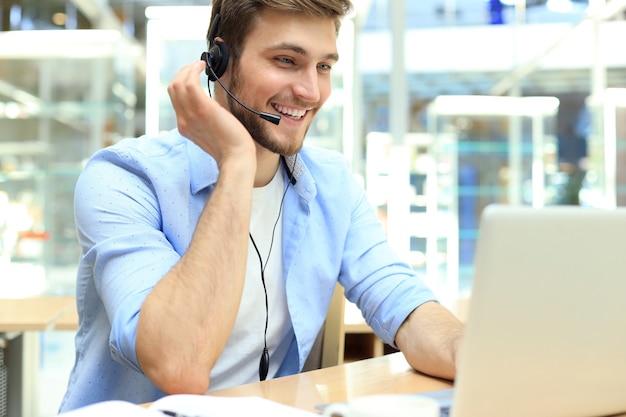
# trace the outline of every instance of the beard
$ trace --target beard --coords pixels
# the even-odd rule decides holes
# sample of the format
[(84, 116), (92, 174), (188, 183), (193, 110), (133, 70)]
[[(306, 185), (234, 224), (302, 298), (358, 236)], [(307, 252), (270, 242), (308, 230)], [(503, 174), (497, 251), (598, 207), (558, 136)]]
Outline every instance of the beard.
[[(277, 154), (287, 156), (294, 155), (299, 152), (302, 147), (305, 134), (297, 140), (291, 140), (286, 143), (281, 143), (276, 137), (272, 135), (268, 128), (272, 126), (271, 122), (265, 120), (261, 118), (256, 114), (246, 109), (228, 95), (228, 106), (229, 110), (242, 124), (248, 131), (257, 144), (268, 150)], [(237, 97), (239, 92), (243, 90), (239, 71), (236, 65), (234, 65), (230, 88), (231, 92)], [(282, 114), (281, 117), (287, 117)]]

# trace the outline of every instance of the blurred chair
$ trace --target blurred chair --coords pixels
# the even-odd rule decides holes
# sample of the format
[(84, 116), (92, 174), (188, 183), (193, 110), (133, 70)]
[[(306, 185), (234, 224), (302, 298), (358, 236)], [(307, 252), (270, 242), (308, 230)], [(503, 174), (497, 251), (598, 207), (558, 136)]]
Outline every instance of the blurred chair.
[(329, 307), (324, 325), (317, 337), (310, 354), (304, 366), (303, 371), (318, 369), (339, 365), (343, 363), (345, 345), (344, 311), (345, 313), (345, 299), (343, 293), (343, 287), (337, 284)]

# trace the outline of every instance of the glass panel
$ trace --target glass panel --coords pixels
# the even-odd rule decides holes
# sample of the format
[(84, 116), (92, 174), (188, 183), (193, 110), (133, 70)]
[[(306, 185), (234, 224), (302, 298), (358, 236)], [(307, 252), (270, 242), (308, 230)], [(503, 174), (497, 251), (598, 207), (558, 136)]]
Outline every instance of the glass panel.
[[(0, 34), (0, 128), (3, 134), (0, 138), (0, 250), (3, 274), (0, 292), (2, 296), (25, 296), (43, 292), (73, 293), (75, 274), (79, 253), (73, 217), (74, 186), (85, 160), (98, 149), (111, 144), (121, 137), (132, 133), (135, 101), (133, 59), (118, 33), (103, 31), (37, 31), (33, 32), (6, 32)], [(121, 58), (128, 63), (119, 64)]]
[(616, 206), (626, 206), (626, 88), (608, 88), (599, 100), (589, 96), (588, 105), (592, 116), (593, 128), (590, 135), (589, 148), (589, 168), (581, 195), (581, 203), (588, 206), (612, 208)]
[(557, 202), (557, 176), (556, 115), (560, 101), (553, 97), (440, 96), (428, 106), (428, 129), (433, 138), (432, 153), (434, 159), (433, 180), (426, 196), (430, 201), (428, 213), (435, 218), (447, 223), (448, 233), (435, 235), (436, 243), (431, 244), (427, 259), (444, 259), (430, 275), (438, 287), (444, 287), (453, 294), (470, 292), (479, 219), (483, 209), (490, 204), (523, 204), (538, 207)]

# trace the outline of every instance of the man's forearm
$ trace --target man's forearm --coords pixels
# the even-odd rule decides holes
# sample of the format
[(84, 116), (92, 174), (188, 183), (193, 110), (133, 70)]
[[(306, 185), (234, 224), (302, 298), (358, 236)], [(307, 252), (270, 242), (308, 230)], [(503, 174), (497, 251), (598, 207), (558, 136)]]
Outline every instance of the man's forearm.
[(177, 393), (204, 393), (209, 385), (209, 374), (227, 341), (235, 321), (243, 289), (245, 274), (251, 201), (252, 178), (241, 173), (223, 170), (200, 218), (188, 250), (167, 275), (158, 283), (147, 297), (140, 313), (136, 343), (137, 357), (142, 369), (155, 385), (168, 394)]
[(463, 325), (452, 313), (436, 302), (427, 302), (415, 309), (400, 327), (396, 336), (396, 343), (414, 369), (427, 374), (453, 380), (456, 374), (456, 362), (463, 333)]

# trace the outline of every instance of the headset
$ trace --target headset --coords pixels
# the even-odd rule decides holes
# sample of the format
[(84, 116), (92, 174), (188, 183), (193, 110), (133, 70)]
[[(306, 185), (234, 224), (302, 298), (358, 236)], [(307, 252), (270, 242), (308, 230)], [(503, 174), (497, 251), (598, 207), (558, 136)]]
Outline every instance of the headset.
[(223, 42), (215, 42), (221, 16), (217, 12), (209, 29), (208, 42), (208, 52), (201, 53), (201, 60), (206, 62), (205, 72), (208, 77), (208, 82), (213, 81), (219, 83), (229, 96), (245, 109), (257, 115), (263, 119), (277, 125), (279, 124), (281, 117), (280, 115), (257, 111), (247, 106), (241, 101), (221, 82), (220, 78), (225, 72), (228, 66), (229, 58), (229, 53), (228, 46)]
[(200, 58), (206, 62), (205, 72), (210, 81), (216, 81), (223, 75), (227, 68), (229, 59), (229, 53), (228, 46), (223, 42), (215, 43), (215, 39), (221, 18), (220, 13), (216, 14), (209, 30), (208, 41), (208, 52), (203, 52)]

